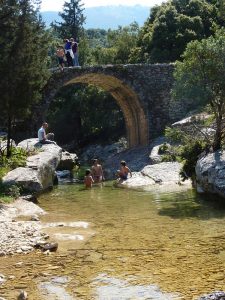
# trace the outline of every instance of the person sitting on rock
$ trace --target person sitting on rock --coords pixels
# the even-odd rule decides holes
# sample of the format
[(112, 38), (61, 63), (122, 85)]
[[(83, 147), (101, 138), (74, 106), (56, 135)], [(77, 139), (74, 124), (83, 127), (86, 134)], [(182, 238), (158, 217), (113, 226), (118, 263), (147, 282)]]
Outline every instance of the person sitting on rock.
[(54, 139), (54, 134), (52, 133), (48, 133), (46, 136), (46, 130), (48, 127), (48, 123), (44, 122), (42, 125), (42, 126), (38, 131), (38, 135), (39, 143), (44, 144), (57, 144), (53, 141)]
[(91, 169), (91, 173), (93, 177), (95, 183), (100, 183), (104, 180), (104, 176), (102, 167), (99, 163), (98, 159), (94, 159), (93, 161), (93, 165)]
[(121, 161), (120, 165), (121, 165), (120, 171), (119, 169), (117, 172), (117, 177), (119, 177), (118, 183), (120, 183), (128, 179), (128, 175), (129, 173), (132, 178), (132, 173), (128, 166), (127, 166), (125, 161)]
[(84, 183), (86, 188), (92, 188), (92, 186), (94, 182), (93, 178), (91, 174), (91, 170), (87, 169), (89, 170), (86, 170), (85, 175), (86, 175), (84, 179)]

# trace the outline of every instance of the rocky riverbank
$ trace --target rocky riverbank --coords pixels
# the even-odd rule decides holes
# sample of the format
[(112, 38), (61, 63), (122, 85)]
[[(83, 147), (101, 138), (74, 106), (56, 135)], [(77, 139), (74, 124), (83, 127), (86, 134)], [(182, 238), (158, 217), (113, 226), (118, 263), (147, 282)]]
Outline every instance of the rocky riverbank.
[(216, 151), (216, 152), (203, 155), (198, 161), (196, 167), (196, 174), (197, 186), (198, 192), (203, 193), (208, 193), (217, 194), (224, 198), (225, 198), (225, 152), (223, 151)]
[(188, 180), (183, 183), (181, 182), (180, 173), (182, 166), (183, 165), (177, 162), (165, 162), (146, 166), (139, 172), (134, 172), (130, 178), (129, 178), (118, 186), (129, 188), (137, 189), (139, 188), (147, 190), (155, 189), (156, 187), (161, 189), (165, 187), (167, 191), (174, 191), (182, 187), (189, 188), (191, 187), (191, 182), (192, 181)]
[(55, 181), (57, 181), (56, 171), (58, 167), (61, 170), (72, 170), (75, 165), (77, 158), (76, 154), (71, 154), (67, 152), (63, 152), (62, 148), (55, 144), (49, 144), (43, 145), (38, 142), (38, 139), (32, 139), (24, 140), (16, 146), (30, 152), (35, 152), (36, 154), (28, 157), (26, 162), (26, 166), (17, 168), (11, 171), (5, 176), (3, 178), (3, 184), (8, 185), (16, 185), (20, 187), (25, 191), (31, 193), (40, 193), (52, 187), (53, 187)]
[[(14, 203), (6, 205), (7, 204), (0, 204), (0, 256), (17, 254), (26, 253), (33, 251), (35, 245), (39, 243), (44, 243), (48, 236), (41, 231), (41, 225), (38, 216), (46, 213), (40, 208), (40, 207), (33, 203), (19, 198)], [(28, 219), (28, 221), (22, 221), (22, 219)]]

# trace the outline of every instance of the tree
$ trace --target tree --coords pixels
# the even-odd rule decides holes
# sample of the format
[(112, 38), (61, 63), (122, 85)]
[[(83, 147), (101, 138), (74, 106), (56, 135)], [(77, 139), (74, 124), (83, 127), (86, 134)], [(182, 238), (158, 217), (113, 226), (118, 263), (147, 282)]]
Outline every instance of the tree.
[(81, 0), (70, 0), (65, 2), (63, 8), (63, 12), (59, 14), (63, 21), (55, 25), (54, 26), (58, 32), (61, 38), (72, 38), (70, 37), (77, 38), (83, 34), (83, 25), (85, 22), (85, 18), (83, 14), (84, 8), (83, 9), (83, 4), (81, 4)]
[(31, 106), (41, 98), (41, 90), (45, 84), (48, 77), (47, 64), (47, 59), (48, 37), (45, 32), (44, 27), (38, 15), (38, 2), (30, 0), (3, 0), (0, 12), (0, 18), (6, 14), (10, 13), (10, 18), (4, 18), (1, 26), (6, 29), (0, 31), (0, 71), (2, 75), (0, 81), (0, 108), (2, 115), (5, 119), (8, 133), (7, 146), (7, 156), (10, 156), (10, 141), (12, 137), (12, 128), (15, 123), (29, 114)]
[(175, 79), (175, 84), (173, 90), (173, 96), (175, 100), (183, 101), (196, 102), (203, 106), (209, 104), (214, 115), (215, 119), (216, 130), (213, 143), (213, 150), (217, 150), (221, 148), (221, 144), (225, 134), (225, 126), (224, 122), (225, 112), (225, 29), (217, 30), (215, 37), (212, 36), (199, 42), (200, 41), (194, 41), (189, 44), (183, 56), (183, 62), (177, 62), (174, 75)]
[(125, 64), (130, 62), (130, 55), (133, 48), (136, 44), (139, 28), (138, 24), (135, 22), (127, 26), (123, 27), (119, 26), (118, 29), (114, 30), (109, 29), (107, 33), (107, 42), (105, 46), (100, 45), (94, 49), (93, 49), (92, 53), (95, 63), (100, 64)]
[(208, 37), (215, 33), (214, 32), (213, 28), (216, 23), (219, 26), (224, 25), (224, 20), (221, 11), (222, 5), (221, 0), (172, 0), (155, 7), (151, 10), (150, 16), (144, 25), (140, 32), (136, 48), (133, 50), (131, 55), (132, 61), (153, 63), (172, 62), (180, 58), (188, 43), (193, 40), (200, 40)]

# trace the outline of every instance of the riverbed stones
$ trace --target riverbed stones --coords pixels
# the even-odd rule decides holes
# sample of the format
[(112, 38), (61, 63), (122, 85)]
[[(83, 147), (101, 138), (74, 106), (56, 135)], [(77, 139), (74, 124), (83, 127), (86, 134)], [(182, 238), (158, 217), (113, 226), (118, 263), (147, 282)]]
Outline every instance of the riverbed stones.
[(28, 295), (26, 291), (21, 291), (18, 296), (17, 299), (20, 300), (27, 300), (28, 299)]
[(211, 294), (204, 296), (200, 297), (199, 300), (225, 300), (225, 292), (219, 291), (217, 292), (215, 292)]
[(23, 188), (23, 189), (32, 193), (39, 193), (53, 186), (53, 182), (55, 177), (55, 171), (61, 159), (62, 149), (58, 146), (54, 144), (42, 145), (39, 144), (37, 139), (28, 139), (18, 144), (18, 147), (31, 151), (37, 151), (37, 154), (31, 156), (27, 158), (26, 166), (15, 169), (8, 173), (3, 179), (3, 184), (8, 185), (18, 185)]
[(217, 194), (225, 198), (225, 152), (223, 151), (217, 151), (213, 153), (210, 153), (201, 157), (198, 161), (196, 165), (196, 177), (198, 188), (199, 191), (207, 193), (212, 193)]
[(50, 242), (48, 243), (38, 243), (34, 246), (36, 246), (36, 248), (40, 248), (43, 252), (49, 251), (50, 252), (56, 252), (58, 248), (58, 243), (54, 242)]
[(33, 250), (35, 245), (39, 242), (45, 242), (45, 234), (41, 232), (41, 226), (39, 222), (25, 221), (16, 221), (15, 218), (19, 216), (31, 216), (35, 211), (37, 215), (45, 213), (44, 211), (32, 202), (28, 202), (21, 199), (17, 199), (13, 204), (5, 205), (1, 204), (0, 209), (0, 256), (27, 253), (31, 252)]
[(40, 219), (37, 215), (33, 215), (32, 217), (31, 215), (31, 221), (40, 221)]

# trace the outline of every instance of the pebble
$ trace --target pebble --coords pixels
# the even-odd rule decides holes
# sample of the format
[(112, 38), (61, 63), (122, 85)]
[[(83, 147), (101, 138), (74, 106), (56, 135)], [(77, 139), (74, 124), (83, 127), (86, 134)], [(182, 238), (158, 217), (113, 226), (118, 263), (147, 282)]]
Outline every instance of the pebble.
[(40, 221), (40, 219), (37, 215), (33, 215), (31, 218), (31, 221)]
[[(48, 238), (49, 237), (45, 233), (41, 232), (41, 224), (33, 221), (39, 221), (38, 214), (42, 214), (45, 212), (33, 203), (20, 199), (15, 201), (15, 203), (8, 205), (4, 205), (4, 209), (0, 210), (0, 256), (10, 255), (17, 254), (25, 254), (33, 251), (35, 244)], [(18, 215), (31, 216), (32, 221), (16, 221), (16, 218)]]
[(26, 291), (21, 291), (20, 294), (19, 294), (17, 299), (20, 300), (24, 300), (28, 299), (28, 296)]

